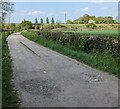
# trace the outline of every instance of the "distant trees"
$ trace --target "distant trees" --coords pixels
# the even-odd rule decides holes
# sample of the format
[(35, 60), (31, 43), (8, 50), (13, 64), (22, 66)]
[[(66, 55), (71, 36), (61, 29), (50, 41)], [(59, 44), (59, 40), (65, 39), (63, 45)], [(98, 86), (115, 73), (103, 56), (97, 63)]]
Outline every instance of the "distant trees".
[(54, 18), (52, 16), (52, 24), (54, 24)]
[(75, 24), (79, 24), (79, 23), (78, 19), (75, 20), (71, 23)]
[(66, 23), (67, 24), (71, 24), (74, 23), (70, 20), (67, 20)]
[(12, 30), (16, 30), (16, 24), (15, 23), (11, 23), (10, 26), (11, 31)]
[(12, 23), (10, 24), (4, 24), (3, 28), (2, 29), (6, 31), (9, 31), (7, 30), (12, 31), (18, 30), (17, 29), (17, 25), (19, 24)]
[(108, 24), (116, 23), (114, 19), (112, 18), (114, 17), (109, 16), (107, 17), (106, 18)]
[(46, 20), (46, 24), (49, 24), (49, 20), (47, 16)]
[(32, 22), (24, 19), (20, 24), (22, 30), (23, 29), (27, 29), (25, 30), (30, 29), (32, 28)]
[(43, 24), (43, 18), (40, 19), (40, 24)]
[(18, 31), (22, 29), (21, 25), (19, 23), (18, 25), (17, 23), (16, 28)]
[(10, 25), (8, 24), (4, 24), (3, 28), (2, 29), (6, 30), (10, 30)]
[(88, 23), (90, 19), (94, 20), (96, 24), (114, 24), (118, 22), (112, 18), (114, 17), (109, 16), (103, 17), (101, 17), (91, 16), (87, 14), (84, 15), (77, 19), (72, 22), (75, 24), (87, 24)]
[(35, 19), (35, 25), (39, 24), (38, 23), (38, 21), (36, 17)]
[(34, 28), (37, 29), (39, 29), (38, 22), (37, 18), (35, 18), (35, 24)]
[(81, 21), (82, 19), (84, 23), (88, 23), (88, 22), (91, 17), (87, 14), (86, 14), (82, 16), (81, 19)]

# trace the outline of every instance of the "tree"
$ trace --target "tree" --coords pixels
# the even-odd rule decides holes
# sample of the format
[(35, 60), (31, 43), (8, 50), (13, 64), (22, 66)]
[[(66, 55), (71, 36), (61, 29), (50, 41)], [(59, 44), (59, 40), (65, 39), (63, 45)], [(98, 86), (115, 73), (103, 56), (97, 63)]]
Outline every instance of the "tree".
[(52, 24), (54, 24), (54, 18), (52, 16)]
[(16, 30), (16, 24), (15, 23), (11, 23), (10, 26), (11, 31), (12, 30)]
[(20, 24), (21, 28), (24, 29), (31, 29), (32, 27), (32, 22), (24, 19)]
[(49, 24), (49, 20), (47, 16), (46, 20), (46, 24)]
[(16, 29), (17, 31), (21, 30), (21, 25), (20, 24), (16, 24)]
[(80, 17), (72, 22), (75, 24), (87, 24), (89, 20), (91, 17), (90, 15), (86, 14), (84, 15), (81, 17)]
[(78, 24), (78, 22), (79, 24), (78, 19), (77, 19), (73, 21), (74, 24)]
[(2, 22), (4, 23), (6, 15), (9, 14), (13, 13), (14, 9), (13, 10), (14, 3), (11, 2), (7, 0), (1, 0), (0, 3), (0, 13), (2, 13)]
[(113, 23), (113, 17), (109, 16), (107, 18), (107, 23), (109, 24)]
[(8, 30), (10, 29), (10, 25), (8, 24), (4, 24), (4, 28), (1, 29)]
[(41, 24), (43, 24), (43, 18), (41, 18), (40, 21)]
[(38, 23), (38, 21), (36, 17), (35, 19), (35, 25), (39, 24)]
[(67, 24), (71, 24), (74, 23), (70, 20), (67, 20), (66, 23)]

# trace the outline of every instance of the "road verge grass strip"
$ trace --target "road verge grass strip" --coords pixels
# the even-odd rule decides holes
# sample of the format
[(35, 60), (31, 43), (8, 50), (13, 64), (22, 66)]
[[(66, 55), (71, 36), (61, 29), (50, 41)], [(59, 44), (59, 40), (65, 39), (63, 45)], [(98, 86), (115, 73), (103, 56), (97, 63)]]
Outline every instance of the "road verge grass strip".
[(19, 99), (18, 96), (17, 91), (13, 90), (13, 86), (11, 82), (12, 78), (12, 73), (13, 73), (12, 69), (12, 65), (10, 56), (8, 47), (7, 42), (6, 40), (9, 34), (7, 32), (3, 32), (2, 37), (2, 105), (3, 109), (5, 107), (17, 107), (15, 108), (19, 107), (19, 102), (18, 104)]

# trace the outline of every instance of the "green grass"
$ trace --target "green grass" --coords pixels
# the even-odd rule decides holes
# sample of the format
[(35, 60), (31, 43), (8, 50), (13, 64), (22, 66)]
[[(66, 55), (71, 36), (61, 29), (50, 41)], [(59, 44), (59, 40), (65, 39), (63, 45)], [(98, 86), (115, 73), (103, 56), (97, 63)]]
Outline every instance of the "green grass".
[(63, 25), (67, 27), (82, 27), (87, 25), (84, 24), (60, 24)]
[(15, 107), (17, 108), (19, 106), (18, 101), (19, 101), (18, 97), (17, 92), (13, 90), (13, 87), (11, 83), (12, 75), (12, 68), (10, 56), (9, 51), (7, 44), (6, 39), (7, 38), (9, 34), (7, 33), (3, 33), (2, 36), (2, 105), (3, 109), (5, 107)]
[(118, 35), (118, 30), (82, 30), (84, 31), (77, 30), (79, 31), (62, 31), (65, 32), (72, 32), (79, 33), (85, 35), (97, 35), (103, 37), (111, 37), (115, 38), (116, 37), (117, 39)]
[(110, 54), (106, 53), (101, 53), (103, 54), (97, 53), (89, 53), (89, 54), (81, 52), (82, 51), (74, 51), (73, 49), (66, 46), (64, 46), (55, 42), (51, 40), (48, 40), (43, 37), (37, 35), (37, 34), (29, 32), (22, 32), (23, 36), (24, 36), (29, 39), (37, 43), (49, 48), (54, 50), (60, 53), (75, 59), (79, 61), (84, 62), (84, 63), (89, 65), (95, 68), (97, 68), (110, 73), (110, 74), (114, 74), (114, 75), (118, 76), (118, 72), (120, 72), (120, 69), (118, 65), (117, 64), (118, 60), (117, 58), (113, 58)]

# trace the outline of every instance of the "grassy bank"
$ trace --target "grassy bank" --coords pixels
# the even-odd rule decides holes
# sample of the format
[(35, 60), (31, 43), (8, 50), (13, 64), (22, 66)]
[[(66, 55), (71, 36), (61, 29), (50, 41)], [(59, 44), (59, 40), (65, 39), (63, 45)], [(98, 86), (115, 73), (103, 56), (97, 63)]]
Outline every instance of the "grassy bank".
[(120, 70), (118, 65), (118, 61), (117, 61), (118, 59), (113, 57), (108, 53), (84, 53), (80, 51), (75, 51), (74, 49), (70, 48), (66, 45), (64, 45), (64, 46), (52, 40), (48, 40), (43, 37), (40, 36), (34, 33), (30, 32), (22, 32), (23, 35), (29, 39), (35, 42), (44, 46), (52, 49), (60, 53), (75, 59), (79, 61), (84, 62), (84, 63), (89, 65), (95, 68), (97, 68), (110, 73), (111, 74), (118, 75), (116, 76), (120, 75), (118, 73)]
[(7, 33), (3, 33), (2, 36), (2, 107), (18, 107), (18, 99), (17, 92), (13, 90), (13, 87), (11, 83), (12, 75), (12, 69), (10, 56), (9, 51), (7, 44), (6, 39), (7, 38), (9, 34), (6, 32)]

